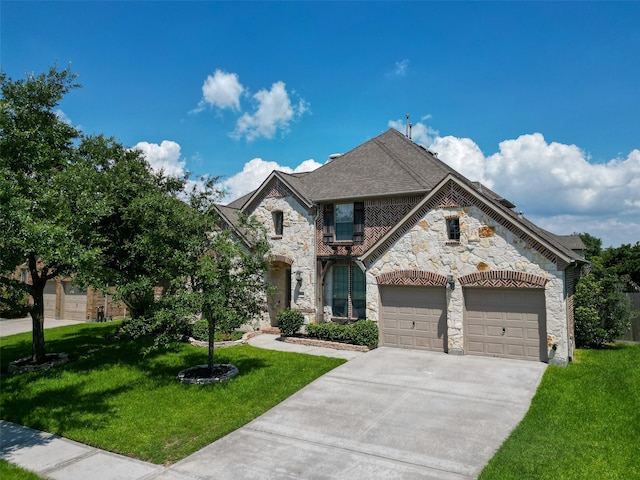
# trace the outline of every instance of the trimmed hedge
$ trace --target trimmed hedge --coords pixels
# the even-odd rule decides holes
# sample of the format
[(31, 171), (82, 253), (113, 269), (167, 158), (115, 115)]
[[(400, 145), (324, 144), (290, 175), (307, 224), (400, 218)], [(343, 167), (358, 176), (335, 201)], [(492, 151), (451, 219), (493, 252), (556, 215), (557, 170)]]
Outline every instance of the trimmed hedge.
[(349, 325), (345, 325), (333, 323), (307, 324), (305, 328), (307, 336), (325, 340), (341, 342), (357, 345), (363, 345), (372, 348), (376, 347), (378, 343), (379, 332), (377, 323), (369, 320), (361, 320)]
[(289, 336), (293, 335), (298, 332), (304, 323), (304, 317), (302, 313), (298, 311), (289, 309), (286, 309), (278, 313), (277, 318), (278, 326), (282, 335), (285, 336)]

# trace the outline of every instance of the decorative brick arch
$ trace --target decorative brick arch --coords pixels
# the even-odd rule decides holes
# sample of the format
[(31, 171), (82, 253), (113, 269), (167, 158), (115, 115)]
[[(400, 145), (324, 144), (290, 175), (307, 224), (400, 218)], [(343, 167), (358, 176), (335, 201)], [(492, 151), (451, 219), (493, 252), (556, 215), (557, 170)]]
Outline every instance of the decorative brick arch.
[(447, 277), (433, 272), (418, 270), (400, 270), (381, 274), (376, 277), (377, 283), (381, 285), (421, 286), (445, 286), (447, 282)]
[(285, 263), (290, 266), (294, 263), (294, 260), (287, 257), (283, 255), (268, 255), (264, 257), (266, 258), (265, 259), (272, 263), (276, 262), (280, 262)]
[(548, 280), (545, 278), (535, 275), (521, 272), (511, 271), (487, 271), (485, 272), (478, 272), (466, 275), (458, 278), (459, 283), (463, 286), (472, 287), (500, 287), (523, 288), (544, 288)]

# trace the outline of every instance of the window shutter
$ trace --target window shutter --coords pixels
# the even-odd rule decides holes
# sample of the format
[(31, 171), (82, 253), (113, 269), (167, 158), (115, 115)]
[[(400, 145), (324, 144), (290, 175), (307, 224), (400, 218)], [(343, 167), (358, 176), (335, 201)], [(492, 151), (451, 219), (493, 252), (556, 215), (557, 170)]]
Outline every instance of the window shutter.
[(323, 243), (332, 243), (334, 239), (335, 226), (334, 223), (334, 204), (327, 204), (323, 206)]
[(354, 225), (353, 242), (357, 244), (363, 243), (364, 237), (364, 202), (354, 202)]

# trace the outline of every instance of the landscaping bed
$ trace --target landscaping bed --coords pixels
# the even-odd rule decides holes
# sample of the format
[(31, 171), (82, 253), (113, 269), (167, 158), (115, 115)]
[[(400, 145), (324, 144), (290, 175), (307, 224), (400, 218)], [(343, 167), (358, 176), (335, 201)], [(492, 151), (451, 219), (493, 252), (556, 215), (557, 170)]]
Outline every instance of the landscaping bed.
[(339, 350), (366, 352), (370, 350), (369, 347), (361, 345), (355, 345), (347, 343), (325, 340), (298, 335), (299, 336), (282, 336), (277, 339), (283, 342), (289, 343), (320, 347), (331, 348)]

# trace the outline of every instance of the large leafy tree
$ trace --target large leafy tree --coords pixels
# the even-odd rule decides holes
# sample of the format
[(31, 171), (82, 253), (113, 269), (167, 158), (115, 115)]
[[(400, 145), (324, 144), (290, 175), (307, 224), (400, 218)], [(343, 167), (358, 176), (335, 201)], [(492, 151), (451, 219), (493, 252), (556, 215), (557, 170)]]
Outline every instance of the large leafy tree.
[(574, 300), (575, 328), (576, 342), (578, 346), (596, 348), (620, 338), (629, 327), (632, 312), (630, 301), (624, 292), (632, 287), (630, 281), (640, 273), (640, 246), (623, 245), (617, 248), (602, 249), (600, 239), (585, 233), (579, 235), (587, 246), (587, 258), (591, 263), (591, 272), (579, 280)]
[[(98, 165), (101, 175), (97, 176), (102, 200), (102, 216), (94, 223), (95, 244), (99, 246), (101, 252), (91, 272), (79, 272), (82, 282), (103, 289), (115, 287), (116, 297), (126, 303), (133, 318), (147, 318), (152, 316), (159, 303), (157, 287), (162, 287), (164, 295), (172, 294), (175, 280), (181, 280), (186, 275), (187, 255), (194, 235), (199, 235), (202, 227), (196, 223), (196, 212), (185, 202), (187, 178), (169, 177), (162, 172), (153, 172), (139, 151), (125, 148), (114, 140), (98, 136), (84, 141), (80, 148), (80, 155), (88, 165)], [(217, 198), (217, 192), (209, 187), (207, 194)]]
[[(92, 244), (94, 217), (101, 205), (92, 201), (91, 184), (82, 185), (83, 195), (70, 195), (70, 186), (86, 180), (86, 175), (77, 177), (79, 161), (77, 144), (80, 140), (80, 132), (60, 119), (54, 109), (68, 92), (79, 86), (69, 69), (60, 70), (55, 67), (40, 75), (27, 75), (25, 79), (14, 81), (1, 72), (0, 83), (2, 95), (0, 107), (0, 270), (3, 274), (1, 281), (5, 289), (27, 292), (32, 300), (28, 309), (33, 323), (33, 361), (40, 362), (45, 361), (43, 292), (47, 281), (58, 276), (66, 276), (75, 271), (90, 270), (97, 257), (98, 251)], [(32, 282), (26, 284), (13, 279), (11, 275), (17, 267), (24, 264), (28, 267)]]

